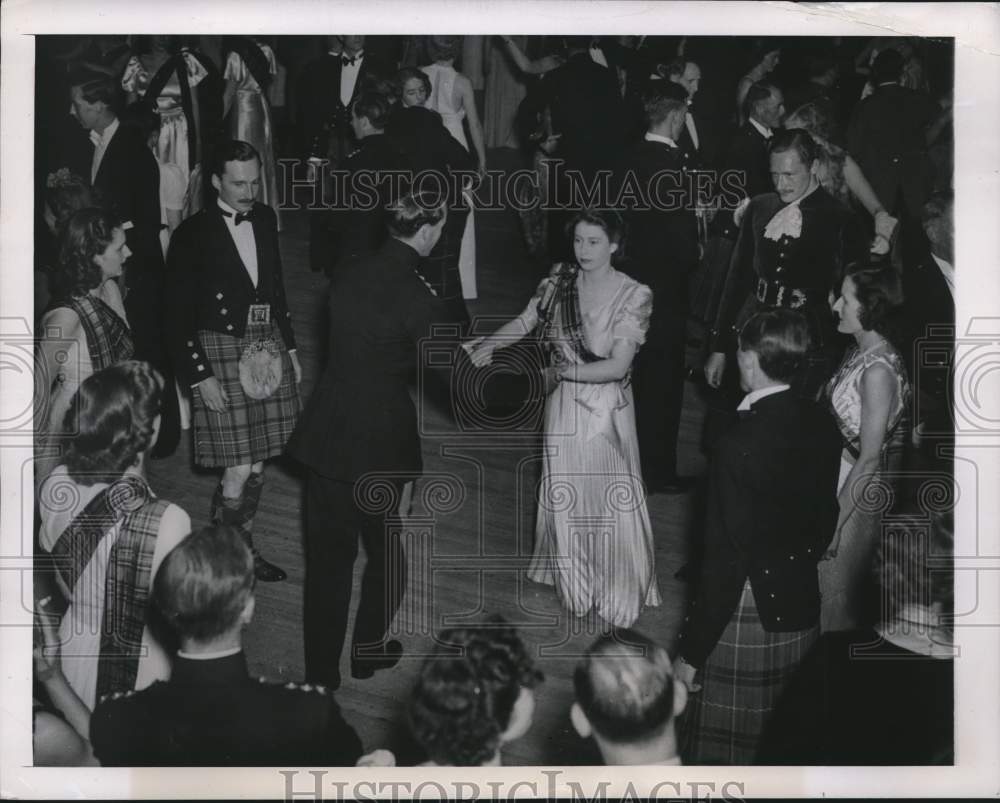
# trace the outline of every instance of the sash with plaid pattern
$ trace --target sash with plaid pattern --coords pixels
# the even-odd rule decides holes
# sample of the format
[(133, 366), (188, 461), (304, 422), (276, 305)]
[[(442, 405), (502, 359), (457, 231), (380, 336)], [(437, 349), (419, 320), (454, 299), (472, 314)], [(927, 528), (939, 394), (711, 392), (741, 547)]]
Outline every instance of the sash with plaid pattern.
[(76, 312), (85, 332), (90, 358), (95, 372), (131, 358), (134, 353), (134, 345), (129, 327), (107, 304), (97, 297), (88, 294), (71, 298), (63, 305)]
[[(587, 345), (583, 330), (582, 319), (576, 282), (579, 267), (569, 263), (563, 263), (559, 267), (553, 282), (555, 286), (552, 296), (539, 303), (539, 315), (546, 332), (550, 332), (554, 317), (553, 311), (559, 308), (561, 329), (575, 352), (585, 364), (604, 359), (593, 353)], [(562, 356), (556, 344), (550, 342), (550, 347), (558, 358)]]
[(136, 476), (126, 476), (118, 479), (96, 496), (62, 533), (52, 549), (61, 578), (71, 594), (98, 546), (110, 529), (120, 524), (118, 536), (110, 552), (105, 585), (97, 684), (97, 700), (107, 693), (134, 690), (150, 587), (152, 561), (161, 517), (168, 503), (154, 499), (146, 481)]

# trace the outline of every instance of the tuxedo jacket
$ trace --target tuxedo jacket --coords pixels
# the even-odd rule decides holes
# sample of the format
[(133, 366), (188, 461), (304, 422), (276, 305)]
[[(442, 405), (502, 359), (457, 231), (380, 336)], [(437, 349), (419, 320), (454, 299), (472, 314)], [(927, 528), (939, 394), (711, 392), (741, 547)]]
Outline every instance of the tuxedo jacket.
[(950, 380), (949, 371), (953, 358), (955, 339), (955, 312), (954, 299), (940, 268), (927, 249), (920, 258), (905, 266), (902, 276), (905, 303), (902, 308), (905, 322), (905, 348), (901, 349), (907, 364), (907, 369), (920, 393), (934, 398), (944, 410), (949, 408)]
[[(127, 276), (128, 286), (132, 288), (137, 270), (143, 276), (161, 277), (163, 265), (162, 251), (159, 239), (161, 220), (159, 189), (160, 174), (156, 159), (146, 145), (144, 136), (135, 128), (119, 123), (119, 127), (108, 144), (93, 182), (93, 187), (102, 202), (123, 221), (130, 221), (133, 226), (126, 231), (126, 240), (134, 256), (129, 262), (133, 275)], [(87, 165), (81, 165), (81, 175), (90, 176), (94, 145), (87, 152)]]
[(322, 686), (292, 683), (271, 683), (249, 676), (243, 652), (236, 655), (208, 660), (194, 660), (177, 656), (170, 681), (159, 681), (139, 692), (116, 693), (99, 702), (92, 715), (90, 737), (96, 757), (106, 766), (353, 766), (362, 753), (360, 738), (344, 719), (332, 693)]
[(447, 321), (448, 315), (443, 302), (433, 295), (416, 271), (420, 255), (409, 246), (390, 236), (378, 252), (343, 266), (332, 278), (328, 305), (330, 326), (328, 360), (286, 450), (308, 468), (325, 477), (351, 483), (371, 471), (415, 475), (423, 469), (416, 410), (408, 388), (418, 364), (418, 343), (432, 334), (432, 324)]
[[(338, 148), (352, 139), (350, 103), (345, 106), (340, 99), (340, 87), (342, 64), (342, 56), (327, 53), (304, 67), (298, 85), (300, 124), (306, 155), (311, 158), (340, 158), (347, 153), (339, 153)], [(374, 56), (365, 50), (351, 99), (352, 103), (361, 93), (365, 85), (389, 75), (387, 68)]]
[(802, 219), (801, 235), (796, 239), (784, 234), (778, 241), (764, 237), (767, 224), (785, 205), (774, 192), (754, 197), (745, 210), (723, 289), (714, 329), (712, 351), (727, 352), (735, 343), (737, 318), (746, 300), (754, 292), (759, 278), (806, 291), (810, 307), (829, 318), (828, 293), (838, 287), (845, 265), (867, 259), (868, 242), (861, 224), (855, 213), (819, 186), (799, 203)]
[(689, 182), (681, 150), (662, 142), (644, 140), (628, 150), (616, 169), (614, 187), (627, 189), (626, 181), (649, 191), (655, 198), (644, 199), (623, 211), (628, 233), (624, 249), (629, 261), (629, 272), (638, 281), (650, 287), (654, 294), (654, 317), (667, 313), (686, 318), (688, 276), (697, 267), (699, 240)]
[(710, 458), (708, 509), (705, 538), (705, 555), (700, 583), (681, 636), (679, 651), (692, 666), (702, 666), (737, 608), (745, 582), (749, 578), (763, 628), (771, 632), (804, 630), (818, 623), (819, 605), (817, 562), (832, 538), (838, 516), (837, 485), (839, 470), (840, 438), (830, 413), (788, 390), (759, 399), (746, 415), (718, 440)]
[(169, 248), (166, 287), (166, 314), (169, 343), (178, 377), (191, 386), (213, 375), (212, 367), (204, 357), (198, 334), (198, 330), (209, 330), (241, 338), (245, 332), (250, 304), (268, 303), (271, 307), (271, 320), (277, 324), (286, 349), (295, 349), (295, 339), (285, 293), (274, 210), (267, 205), (254, 203), (251, 221), (239, 225), (253, 225), (258, 265), (258, 284), (254, 287), (227, 226), (221, 208), (215, 203), (184, 221), (173, 234)]

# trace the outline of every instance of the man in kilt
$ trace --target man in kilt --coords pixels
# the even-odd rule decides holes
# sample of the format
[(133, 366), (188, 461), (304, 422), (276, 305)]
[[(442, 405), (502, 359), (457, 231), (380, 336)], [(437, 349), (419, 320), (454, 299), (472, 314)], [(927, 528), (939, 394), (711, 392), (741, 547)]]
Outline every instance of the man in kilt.
[(251, 532), (263, 485), (263, 461), (281, 453), (295, 425), (300, 408), (298, 388), (302, 376), (283, 284), (275, 211), (255, 200), (260, 184), (260, 159), (256, 150), (246, 142), (234, 140), (219, 144), (210, 166), (212, 183), (218, 194), (217, 202), (188, 219), (174, 232), (168, 256), (167, 318), (176, 371), (193, 389), (194, 460), (198, 465), (225, 468), (212, 500), (211, 521), (236, 527), (254, 554), (255, 574), (260, 581), (277, 581), (287, 577), (284, 571), (265, 560), (253, 546)]

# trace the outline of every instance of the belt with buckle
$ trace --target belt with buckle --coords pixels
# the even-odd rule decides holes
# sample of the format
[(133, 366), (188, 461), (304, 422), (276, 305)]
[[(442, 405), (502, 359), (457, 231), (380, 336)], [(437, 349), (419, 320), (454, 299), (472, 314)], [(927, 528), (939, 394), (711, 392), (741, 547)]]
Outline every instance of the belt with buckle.
[(806, 291), (796, 288), (789, 287), (777, 281), (771, 281), (759, 277), (755, 294), (759, 302), (768, 306), (783, 307), (793, 309), (798, 309), (805, 305), (809, 299)]

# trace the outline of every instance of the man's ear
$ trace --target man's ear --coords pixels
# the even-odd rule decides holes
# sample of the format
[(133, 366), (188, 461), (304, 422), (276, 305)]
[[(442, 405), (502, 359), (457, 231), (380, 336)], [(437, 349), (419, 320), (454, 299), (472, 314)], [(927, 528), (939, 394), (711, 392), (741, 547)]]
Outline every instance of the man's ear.
[(593, 729), (588, 719), (579, 704), (574, 702), (571, 708), (570, 715), (571, 721), (576, 731), (580, 737), (585, 739), (590, 737), (593, 733)]
[(685, 710), (688, 699), (688, 690), (686, 685), (674, 678), (673, 687), (673, 716), (677, 717)]
[(255, 609), (255, 597), (252, 592), (248, 597), (240, 616), (240, 620), (243, 625), (249, 625), (252, 620)]
[(217, 192), (221, 191), (221, 184), (220, 177), (213, 173), (211, 176), (211, 182), (213, 186)]

